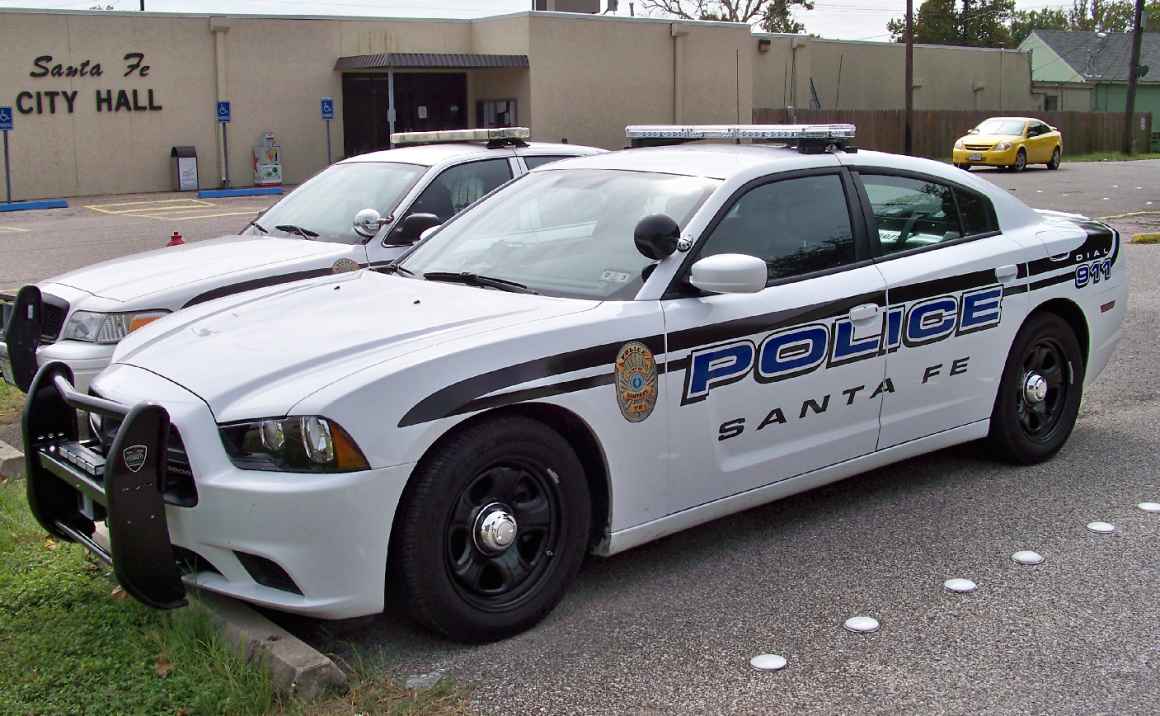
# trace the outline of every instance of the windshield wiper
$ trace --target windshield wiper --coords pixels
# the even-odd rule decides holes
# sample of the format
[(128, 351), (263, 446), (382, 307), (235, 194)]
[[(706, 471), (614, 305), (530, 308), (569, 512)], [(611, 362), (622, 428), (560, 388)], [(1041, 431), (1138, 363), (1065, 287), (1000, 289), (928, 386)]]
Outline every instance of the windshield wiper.
[(378, 271), (385, 274), (398, 273), (407, 276), (416, 276), (415, 272), (402, 266), (396, 262), (391, 262), (379, 267)]
[(493, 288), (515, 293), (538, 294), (538, 292), (520, 283), (500, 278), (486, 276), (468, 272), (427, 272), (422, 275), (426, 280), (459, 283), (473, 286)]
[(275, 226), (274, 228), (282, 232), (297, 234), (308, 239), (316, 238), (320, 235), (318, 233), (295, 225), (284, 224)]
[(270, 232), (256, 220), (252, 220), (248, 225), (256, 228), (263, 234), (267, 234)]

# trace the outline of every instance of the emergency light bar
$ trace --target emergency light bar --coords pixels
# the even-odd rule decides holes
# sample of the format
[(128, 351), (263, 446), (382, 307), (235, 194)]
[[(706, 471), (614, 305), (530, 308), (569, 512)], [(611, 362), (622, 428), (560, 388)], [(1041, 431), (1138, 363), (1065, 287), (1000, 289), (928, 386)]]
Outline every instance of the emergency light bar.
[(490, 144), (523, 144), (530, 136), (530, 130), (525, 127), (508, 127), (504, 128), (488, 128), (392, 133), (390, 139), (392, 145), (470, 142), (486, 142)]
[(851, 124), (825, 124), (759, 125), (750, 124), (746, 125), (630, 125), (626, 127), (626, 137), (633, 147), (673, 144), (699, 140), (775, 140), (797, 145), (802, 153), (814, 153), (837, 150), (846, 151), (856, 134), (856, 126)]

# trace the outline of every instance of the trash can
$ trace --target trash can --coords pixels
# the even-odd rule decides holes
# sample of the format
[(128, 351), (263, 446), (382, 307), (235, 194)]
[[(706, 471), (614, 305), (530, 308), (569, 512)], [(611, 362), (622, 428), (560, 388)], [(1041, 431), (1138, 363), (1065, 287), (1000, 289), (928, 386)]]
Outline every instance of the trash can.
[(171, 151), (174, 191), (195, 191), (199, 189), (196, 147), (192, 146), (173, 146)]

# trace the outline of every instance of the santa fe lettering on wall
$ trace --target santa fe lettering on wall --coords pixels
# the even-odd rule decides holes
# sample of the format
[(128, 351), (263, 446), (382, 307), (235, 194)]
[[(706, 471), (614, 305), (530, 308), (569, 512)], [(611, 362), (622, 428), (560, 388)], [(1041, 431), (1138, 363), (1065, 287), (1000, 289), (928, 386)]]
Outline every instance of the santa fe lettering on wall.
[[(95, 111), (102, 113), (160, 111), (163, 107), (157, 100), (154, 88), (139, 89), (100, 88), (94, 90)], [(14, 103), (17, 111), (23, 115), (72, 114), (76, 111), (79, 90), (24, 90), (17, 93)], [(76, 64), (68, 64), (56, 61), (52, 55), (42, 55), (34, 58), (29, 77), (35, 79), (105, 77), (105, 71), (100, 62), (87, 58)], [(122, 57), (123, 69), (122, 78), (146, 78), (150, 76), (151, 66), (146, 64), (143, 52), (129, 52)]]

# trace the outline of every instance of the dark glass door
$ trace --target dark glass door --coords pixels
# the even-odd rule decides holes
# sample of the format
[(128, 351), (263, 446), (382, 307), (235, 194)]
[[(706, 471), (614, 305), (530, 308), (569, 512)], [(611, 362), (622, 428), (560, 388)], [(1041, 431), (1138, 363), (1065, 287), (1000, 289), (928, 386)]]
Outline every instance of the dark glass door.
[(396, 131), (431, 131), (466, 128), (467, 79), (464, 73), (395, 73)]
[(343, 74), (343, 112), (344, 150), (347, 157), (383, 149), (389, 148), (388, 100), (388, 76), (384, 73), (370, 74)]

